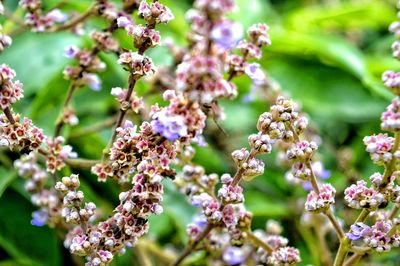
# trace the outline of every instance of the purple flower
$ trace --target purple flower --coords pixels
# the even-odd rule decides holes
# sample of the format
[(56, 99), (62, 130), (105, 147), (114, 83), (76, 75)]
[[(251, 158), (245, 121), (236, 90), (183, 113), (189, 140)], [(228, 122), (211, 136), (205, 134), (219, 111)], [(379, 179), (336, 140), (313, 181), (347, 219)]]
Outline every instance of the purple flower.
[(231, 246), (227, 248), (226, 248), (223, 254), (223, 260), (229, 265), (239, 265), (243, 263), (245, 259), (244, 253), (243, 252), (241, 248)]
[(65, 22), (68, 18), (68, 15), (64, 13), (63, 13), (58, 9), (53, 9), (53, 10), (48, 13), (47, 12), (46, 18), (51, 20), (52, 21), (56, 22), (61, 23)]
[(79, 52), (79, 48), (73, 45), (65, 47), (64, 52), (64, 56), (68, 58), (74, 58), (77, 54)]
[(31, 223), (32, 225), (40, 227), (45, 225), (46, 224), (49, 217), (48, 218), (48, 213), (44, 209), (40, 209), (42, 210), (34, 211), (32, 214), (32, 218)]
[(243, 28), (241, 24), (225, 20), (221, 22), (216, 24), (213, 28), (211, 32), (211, 39), (213, 40), (224, 49), (231, 49), (236, 46), (237, 43), (242, 39), (243, 35)]
[(95, 91), (99, 91), (101, 88), (101, 81), (97, 74), (85, 73), (82, 79), (84, 80), (85, 84), (86, 84), (90, 87), (89, 88)]
[(312, 168), (315, 174), (322, 179), (328, 179), (331, 175), (331, 171), (330, 171), (326, 169), (325, 168), (322, 162), (318, 161), (312, 163)]
[(365, 225), (364, 223), (359, 222), (350, 226), (351, 231), (348, 233), (346, 233), (346, 235), (349, 239), (354, 241), (359, 239), (365, 236), (371, 230), (369, 226)]
[(246, 64), (245, 69), (245, 73), (252, 79), (255, 84), (264, 84), (266, 78), (264, 73), (260, 67), (261, 66), (257, 63), (253, 63), (249, 64)]
[(184, 117), (183, 117), (179, 115), (170, 115), (166, 113), (166, 109), (164, 109), (158, 113), (157, 116), (156, 120), (152, 120), (152, 124), (154, 131), (160, 134), (170, 141), (173, 141), (188, 134), (187, 130), (187, 126), (185, 124)]

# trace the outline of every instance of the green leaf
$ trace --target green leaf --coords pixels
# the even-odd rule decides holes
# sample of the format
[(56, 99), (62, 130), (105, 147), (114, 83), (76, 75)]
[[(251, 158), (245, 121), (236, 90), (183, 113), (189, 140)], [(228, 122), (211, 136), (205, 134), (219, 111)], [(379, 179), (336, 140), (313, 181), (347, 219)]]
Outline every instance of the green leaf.
[(246, 201), (245, 203), (248, 209), (248, 210), (252, 212), (254, 216), (282, 217), (287, 216), (291, 213), (287, 205), (283, 202), (271, 201), (267, 196), (262, 193), (255, 191), (245, 191), (245, 197)]
[[(0, 61), (10, 65), (10, 67), (16, 70), (17, 77), (24, 85), (24, 93), (25, 97), (28, 97), (41, 88), (42, 88), (49, 77), (53, 77), (56, 72), (60, 73), (60, 67), (69, 61), (63, 56), (64, 52), (64, 47), (70, 45), (77, 43), (77, 37), (67, 33), (63, 32), (52, 34), (38, 34), (26, 32), (13, 38), (13, 45), (8, 48), (6, 52), (0, 55)], [(60, 89), (54, 86), (53, 90), (57, 91)]]
[(7, 190), (2, 198), (0, 198), (0, 217), (4, 217), (0, 221), (0, 246), (12, 257), (20, 264), (26, 266), (52, 266), (61, 265), (60, 256), (59, 243), (55, 232), (46, 227), (36, 227), (30, 224), (31, 216), (31, 212), (34, 210), (28, 201), (11, 190)]
[(347, 73), (342, 70), (318, 64), (307, 63), (302, 60), (295, 60), (284, 57), (284, 61), (282, 58), (271, 60), (268, 67), (269, 71), (273, 77), (277, 79), (285, 90), (289, 90), (294, 98), (302, 104), (304, 110), (310, 113), (311, 117), (318, 118), (322, 121), (327, 118), (350, 122), (357, 122), (368, 121), (378, 119), (381, 113), (385, 108), (387, 101), (371, 96), (357, 80)]
[(2, 167), (0, 167), (0, 198), (9, 185), (17, 178), (17, 175), (15, 171), (11, 171), (6, 169)]
[(273, 52), (310, 59), (310, 58), (315, 57), (319, 58), (324, 64), (337, 67), (350, 73), (360, 80), (365, 87), (375, 94), (380, 96), (383, 98), (388, 100), (393, 98), (393, 94), (386, 89), (369, 71), (367, 63), (362, 53), (353, 45), (341, 38), (321, 34), (303, 33), (281, 29), (274, 29), (271, 35), (273, 45), (268, 49)]

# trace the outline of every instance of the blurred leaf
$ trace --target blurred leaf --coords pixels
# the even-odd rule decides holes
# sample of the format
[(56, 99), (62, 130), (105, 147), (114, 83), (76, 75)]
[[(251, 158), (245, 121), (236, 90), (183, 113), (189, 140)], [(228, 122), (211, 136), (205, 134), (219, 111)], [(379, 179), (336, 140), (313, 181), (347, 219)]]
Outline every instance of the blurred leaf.
[(21, 264), (20, 264), (15, 260), (3, 260), (5, 261), (0, 261), (0, 266), (21, 266)]
[(248, 210), (252, 212), (254, 216), (260, 216), (277, 217), (290, 216), (290, 211), (287, 205), (283, 202), (271, 201), (265, 194), (255, 191), (245, 191), (245, 200), (246, 198), (245, 204)]
[(2, 167), (0, 167), (0, 198), (9, 185), (17, 178), (17, 175), (15, 171), (11, 171), (6, 169)]
[(300, 60), (291, 60), (285, 58), (285, 63), (282, 62), (282, 57), (278, 60), (270, 61), (268, 68), (272, 76), (277, 79), (285, 90), (289, 90), (292, 94), (303, 106), (305, 111), (310, 112), (311, 117), (315, 117), (335, 119), (348, 122), (360, 122), (378, 118), (380, 114), (385, 108), (387, 101), (371, 97), (355, 79), (344, 72), (340, 70), (315, 64), (305, 63)]
[[(67, 33), (63, 32), (52, 34), (38, 34), (26, 32), (13, 38), (13, 45), (7, 48), (7, 52), (0, 55), (0, 61), (7, 64), (16, 71), (17, 77), (24, 85), (25, 97), (29, 96), (44, 86), (49, 77), (53, 77), (56, 73), (60, 73), (60, 66), (64, 65), (67, 61), (63, 56), (65, 46), (71, 45), (77, 43), (77, 37)], [(59, 88), (55, 86), (52, 88), (55, 92), (59, 92)]]
[[(268, 49), (274, 52), (288, 54), (304, 58), (317, 57), (325, 63), (342, 69), (350, 73), (356, 77), (372, 92), (388, 100), (393, 98), (393, 94), (391, 93), (369, 72), (366, 61), (362, 53), (355, 47), (341, 38), (321, 34), (303, 33), (302, 33), (280, 29), (272, 32), (272, 39), (273, 45)], [(326, 76), (330, 77), (331, 75)]]
[(286, 16), (286, 20), (288, 25), (297, 31), (310, 32), (323, 29), (355, 29), (359, 30), (367, 28), (370, 29), (376, 29), (380, 27), (387, 27), (396, 17), (395, 11), (386, 1), (364, 0), (359, 1), (345, 1), (332, 4), (309, 5), (307, 6), (297, 8)]
[(60, 252), (57, 237), (55, 232), (46, 227), (35, 227), (30, 224), (32, 208), (30, 204), (19, 195), (9, 190), (7, 190), (2, 198), (0, 198), (0, 217), (4, 217), (0, 221), (0, 246), (5, 250), (20, 264), (28, 266), (53, 266), (60, 265)]

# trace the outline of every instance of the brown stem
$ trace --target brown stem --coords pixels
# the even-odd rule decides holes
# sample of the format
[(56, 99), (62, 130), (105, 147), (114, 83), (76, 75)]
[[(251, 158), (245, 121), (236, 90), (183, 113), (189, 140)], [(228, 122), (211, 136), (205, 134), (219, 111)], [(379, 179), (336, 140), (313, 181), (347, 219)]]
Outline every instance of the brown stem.
[(271, 247), (266, 243), (257, 237), (253, 232), (249, 231), (250, 232), (247, 232), (249, 238), (256, 246), (261, 247), (266, 251), (269, 253), (271, 253), (273, 252), (273, 248)]
[(5, 107), (7, 108), (3, 109), (3, 111), (7, 118), (11, 124), (15, 124), (16, 122), (13, 116), (10, 108), (9, 107)]
[(121, 127), (128, 109), (126, 108), (130, 108), (131, 96), (135, 87), (136, 83), (140, 76), (135, 75), (131, 73), (129, 77), (128, 91), (126, 96), (124, 100), (127, 104), (127, 106), (121, 106), (116, 123), (114, 127), (113, 134), (106, 148), (103, 152), (103, 156), (102, 160), (106, 160), (105, 159), (108, 154), (109, 150), (112, 146), (116, 138), (118, 132), (117, 131), (118, 128)]
[[(54, 137), (56, 137), (60, 135), (62, 129), (65, 124), (63, 118), (65, 110), (68, 106), (70, 102), (77, 87), (76, 83), (72, 81), (69, 86), (66, 98), (64, 101), (62, 109), (57, 120), (55, 128)], [(82, 71), (80, 72), (83, 72), (83, 68)]]
[(350, 266), (355, 265), (358, 261), (364, 254), (363, 254), (356, 253), (352, 255), (348, 260), (344, 262), (343, 266)]
[(116, 123), (116, 117), (112, 117), (105, 120), (94, 124), (72, 133), (68, 136), (69, 139), (78, 138), (94, 133), (98, 132), (98, 131), (111, 126)]
[(196, 247), (211, 231), (213, 229), (213, 225), (211, 224), (207, 224), (206, 228), (203, 231), (193, 242), (191, 242), (181, 254), (176, 261), (169, 265), (172, 266), (177, 266), (181, 264), (182, 262)]
[(48, 30), (48, 32), (56, 32), (64, 30), (70, 29), (76, 26), (80, 23), (87, 19), (90, 16), (94, 14), (94, 6), (91, 6), (88, 10), (80, 15), (81, 16), (76, 17), (70, 21), (58, 26), (53, 27)]
[(388, 218), (389, 220), (393, 220), (395, 217), (400, 208), (400, 205), (398, 204), (396, 204), (390, 213)]

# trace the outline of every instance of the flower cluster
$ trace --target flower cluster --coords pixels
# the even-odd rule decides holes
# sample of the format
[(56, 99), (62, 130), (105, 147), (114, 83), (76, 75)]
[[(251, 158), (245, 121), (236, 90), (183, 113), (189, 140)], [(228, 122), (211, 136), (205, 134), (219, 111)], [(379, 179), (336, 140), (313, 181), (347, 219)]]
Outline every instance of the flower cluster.
[(25, 24), (29, 27), (35, 32), (42, 32), (46, 31), (50, 29), (57, 23), (64, 23), (69, 17), (58, 9), (53, 9), (47, 13), (44, 14), (42, 10), (42, 0), (20, 0), (19, 5), (23, 8), (27, 10), (27, 13), (25, 17)]
[(71, 174), (71, 176), (67, 176), (63, 177), (61, 182), (57, 182), (55, 186), (56, 190), (64, 194), (63, 203), (62, 217), (66, 220), (67, 223), (72, 223), (80, 225), (85, 226), (91, 217), (95, 214), (96, 206), (93, 202), (84, 203), (84, 193), (78, 190), (80, 183), (78, 175)]
[(12, 150), (17, 151), (29, 151), (38, 150), (40, 146), (45, 139), (45, 137), (41, 129), (35, 127), (30, 119), (24, 118), (22, 122), (19, 114), (13, 115), (13, 121), (9, 121), (8, 117), (2, 113), (0, 116), (0, 145), (7, 146)]
[(390, 221), (379, 220), (371, 227), (361, 222), (352, 225), (350, 233), (346, 234), (349, 239), (353, 241), (363, 239), (364, 243), (378, 252), (387, 252), (391, 250), (391, 247), (396, 247), (400, 246), (400, 236), (394, 229), (399, 224), (394, 224)]
[(155, 67), (151, 59), (152, 58), (147, 57), (135, 52), (125, 52), (121, 54), (119, 58), (118, 63), (124, 66), (131, 73), (140, 77), (145, 76), (151, 74), (155, 72)]
[(385, 112), (382, 113), (381, 118), (381, 128), (388, 131), (393, 132), (398, 132), (400, 129), (400, 100), (399, 98), (395, 98), (392, 102), (387, 108)]
[(65, 48), (65, 57), (70, 58), (77, 60), (78, 66), (67, 66), (64, 70), (64, 74), (65, 78), (74, 82), (78, 86), (82, 86), (87, 85), (93, 90), (98, 91), (101, 87), (101, 82), (97, 74), (94, 73), (105, 69), (105, 65), (96, 55), (95, 50), (91, 50), (81, 49), (75, 46), (69, 46)]
[(308, 211), (317, 212), (321, 212), (325, 211), (330, 208), (330, 205), (335, 203), (335, 199), (334, 199), (336, 191), (334, 187), (332, 185), (328, 184), (323, 184), (321, 187), (319, 192), (311, 191), (309, 193), (307, 197), (307, 200), (305, 204), (305, 209)]
[(26, 191), (31, 194), (31, 199), (32, 203), (41, 209), (32, 213), (32, 225), (38, 226), (42, 226), (46, 224), (51, 227), (55, 227), (62, 224), (61, 212), (62, 208), (62, 201), (54, 190), (48, 189), (45, 188), (48, 178), (47, 172), (37, 163), (37, 159), (35, 154), (32, 152), (26, 155), (22, 155), (20, 159), (15, 161), (14, 165), (17, 170), (19, 175), (27, 179), (24, 186)]
[[(12, 44), (12, 40), (11, 37), (3, 33), (3, 29), (1, 25), (0, 26), (0, 53), (7, 47), (11, 45)], [(1, 11), (0, 13), (1, 15)]]
[(12, 106), (10, 105), (23, 98), (23, 92), (22, 83), (13, 80), (16, 75), (15, 71), (8, 66), (3, 63), (0, 67), (0, 106), (3, 110)]
[(47, 138), (46, 142), (48, 149), (48, 154), (46, 159), (47, 171), (54, 174), (56, 171), (60, 171), (64, 166), (65, 168), (65, 163), (64, 161), (69, 158), (75, 158), (77, 157), (77, 153), (72, 151), (72, 146), (68, 145), (62, 145), (65, 141), (65, 139), (61, 136), (59, 136), (55, 138)]
[(171, 141), (178, 139), (182, 142), (196, 141), (200, 138), (205, 125), (206, 116), (201, 109), (200, 105), (198, 103), (189, 101), (183, 94), (170, 90), (164, 91), (164, 99), (170, 102), (168, 106), (161, 109), (154, 105), (151, 113), (153, 120), (152, 122), (153, 130), (162, 136)]
[(131, 109), (133, 112), (138, 113), (145, 108), (144, 107), (143, 97), (138, 97), (134, 91), (130, 96), (130, 100), (129, 98), (127, 99), (128, 95), (128, 91), (127, 89), (123, 89), (119, 87), (116, 87), (111, 89), (111, 95), (113, 95), (120, 104), (121, 105), (121, 109)]
[(345, 200), (350, 207), (358, 209), (365, 208), (376, 208), (385, 201), (384, 195), (373, 188), (368, 188), (365, 181), (359, 180), (357, 184), (353, 184), (345, 190)]
[(366, 151), (370, 153), (372, 161), (377, 164), (382, 165), (383, 165), (391, 160), (392, 160), (393, 155), (391, 151), (392, 148), (394, 143), (394, 138), (390, 137), (386, 134), (381, 133), (377, 135), (368, 136), (364, 137), (364, 143), (366, 146)]

